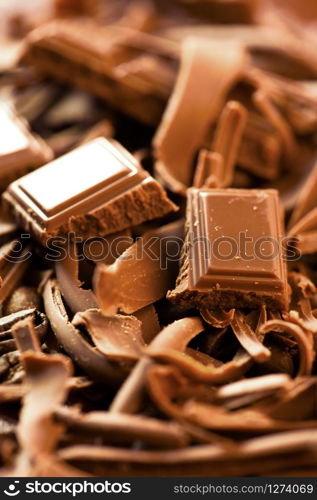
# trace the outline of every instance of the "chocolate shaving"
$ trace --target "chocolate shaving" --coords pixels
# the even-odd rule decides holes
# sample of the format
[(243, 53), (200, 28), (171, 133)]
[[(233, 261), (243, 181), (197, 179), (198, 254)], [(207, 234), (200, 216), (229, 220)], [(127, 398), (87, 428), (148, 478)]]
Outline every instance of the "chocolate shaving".
[(97, 307), (97, 302), (92, 290), (86, 290), (81, 288), (82, 283), (78, 280), (79, 265), (77, 257), (76, 246), (72, 243), (72, 247), (67, 250), (65, 258), (62, 260), (58, 260), (55, 264), (55, 270), (58, 283), (63, 296), (74, 314), (80, 311), (84, 311), (88, 309)]
[(137, 413), (142, 404), (143, 397), (145, 393), (145, 382), (147, 375), (147, 373), (152, 364), (151, 360), (145, 357), (144, 357), (139, 360), (117, 392), (109, 408), (109, 411), (115, 413)]
[(290, 218), (289, 225), (290, 229), (301, 219), (313, 209), (315, 208), (315, 204), (317, 185), (317, 164), (311, 171), (299, 193), (297, 199), (296, 204)]
[(57, 340), (71, 357), (75, 363), (79, 365), (89, 376), (111, 386), (116, 386), (123, 380), (125, 371), (120, 367), (109, 362), (97, 349), (92, 347), (81, 335), (79, 331), (70, 322), (65, 309), (57, 284), (49, 280), (45, 287), (43, 296), (46, 313)]
[(285, 156), (288, 163), (290, 165), (295, 161), (298, 155), (298, 150), (295, 137), (293, 133), (291, 128), (287, 122), (278, 111), (275, 106), (271, 103), (269, 99), (263, 90), (257, 90), (252, 96), (254, 103), (264, 115), (276, 130), (279, 135), (284, 146)]
[[(189, 447), (181, 450), (165, 451), (139, 451), (121, 448), (90, 446), (75, 446), (66, 448), (59, 452), (59, 456), (64, 460), (77, 461), (94, 461), (134, 463), (153, 464), (168, 464), (169, 468), (177, 467), (177, 464), (184, 466), (189, 463), (193, 464), (198, 463), (200, 467), (204, 467), (204, 463), (212, 464), (221, 460), (221, 468), (224, 469), (226, 460), (232, 460), (270, 456), (286, 453), (303, 451), (308, 452), (315, 452), (317, 433), (312, 429), (289, 432), (278, 433), (273, 436), (267, 437), (259, 437), (245, 441), (234, 450), (229, 451), (225, 448), (217, 444), (209, 445), (199, 445), (195, 447)], [(246, 464), (243, 468), (243, 461), (240, 470), (254, 470), (251, 464)], [(263, 461), (258, 469), (263, 470)], [(171, 470), (174, 476), (176, 470)], [(311, 432), (313, 437), (309, 438)], [(313, 461), (313, 456), (309, 458)], [(206, 473), (206, 468), (202, 473)]]
[(134, 415), (116, 414), (98, 411), (86, 413), (84, 414), (75, 409), (69, 409), (63, 406), (55, 413), (59, 421), (71, 428), (100, 435), (104, 437), (111, 442), (131, 442), (139, 440), (149, 445), (160, 448), (180, 448), (186, 445), (188, 441), (186, 434), (179, 425), (173, 422), (169, 423), (139, 415)]
[(240, 343), (243, 348), (249, 353), (252, 358), (258, 362), (262, 363), (269, 359), (270, 355), (270, 352), (261, 342), (254, 331), (252, 330), (250, 326), (246, 321), (244, 316), (240, 311), (236, 310), (233, 318), (231, 321), (231, 326), (233, 331)]
[[(182, 43), (181, 65), (175, 86), (154, 139), (154, 145), (158, 162), (156, 167), (159, 174), (164, 180), (164, 172), (167, 171), (170, 176), (187, 187), (190, 183), (192, 174), (192, 163), (194, 155), (202, 146), (208, 131), (217, 118), (226, 98), (227, 93), (240, 76), (247, 61), (243, 48), (227, 44), (220, 47), (217, 43), (210, 40), (188, 38)], [(162, 172), (160, 165), (165, 168)]]
[(12, 333), (14, 337), (16, 344), (18, 348), (21, 353), (29, 351), (37, 352), (41, 352), (41, 348), (39, 340), (36, 335), (35, 330), (32, 319), (27, 318), (17, 322), (12, 328)]
[(219, 182), (219, 187), (226, 187), (232, 185), (235, 164), (242, 135), (246, 124), (247, 116), (247, 112), (246, 108), (236, 101), (229, 101), (224, 108), (220, 116), (213, 141), (212, 150), (220, 154), (223, 159), (221, 175)]
[(160, 326), (157, 313), (153, 305), (149, 305), (135, 312), (134, 315), (141, 323), (142, 332), (142, 336), (145, 344), (149, 344), (160, 331)]
[(223, 169), (223, 159), (220, 153), (214, 152), (209, 151), (205, 149), (202, 149), (199, 154), (196, 168), (194, 173), (193, 186), (199, 188), (208, 187), (210, 188), (215, 187), (219, 187), (219, 182)]
[(216, 396), (217, 399), (224, 399), (242, 396), (248, 394), (255, 392), (272, 392), (283, 388), (285, 391), (287, 386), (290, 381), (290, 377), (284, 374), (273, 374), (260, 377), (254, 377), (250, 379), (246, 379), (229, 384), (225, 385), (218, 389)]
[(228, 311), (214, 311), (203, 309), (199, 311), (201, 315), (204, 320), (211, 325), (216, 328), (224, 328), (230, 325), (234, 317), (235, 311), (236, 310), (232, 309)]
[[(211, 382), (215, 384), (220, 384), (240, 377), (250, 365), (250, 356), (245, 352), (239, 350), (232, 360), (219, 366), (215, 366), (211, 358), (209, 363), (198, 361), (194, 358), (184, 353), (187, 343), (199, 333), (204, 328), (197, 318), (184, 318), (184, 319), (176, 321), (161, 331), (150, 345), (146, 348), (146, 354), (156, 360), (169, 363), (178, 368), (188, 377), (201, 382)], [(192, 323), (192, 330), (186, 325)]]
[(305, 421), (295, 422), (279, 420), (275, 420), (261, 413), (254, 410), (244, 409), (234, 412), (229, 411), (222, 407), (210, 404), (207, 404), (195, 401), (187, 401), (183, 406), (183, 416), (197, 424), (215, 431), (250, 434), (267, 433), (276, 432), (284, 430), (309, 428), (313, 428), (316, 424), (316, 421)]
[(94, 288), (100, 308), (105, 315), (113, 315), (120, 311), (129, 314), (141, 309), (151, 304), (165, 296), (168, 289), (172, 287), (172, 278), (170, 274), (168, 266), (163, 267), (161, 263), (168, 262), (162, 251), (162, 244), (159, 235), (154, 233), (147, 233), (140, 238), (121, 255), (112, 265), (108, 266), (101, 264), (97, 266), (94, 277)]
[(103, 316), (99, 310), (95, 309), (90, 309), (76, 314), (72, 322), (74, 326), (84, 325), (88, 331), (92, 339), (98, 350), (104, 354), (108, 359), (118, 361), (136, 361), (141, 355), (142, 349), (145, 345), (142, 335), (142, 326), (140, 321), (133, 316), (116, 315), (108, 317)]
[[(65, 357), (58, 354), (49, 356), (37, 351), (33, 352), (29, 350), (22, 354), (22, 360), (26, 375), (26, 379), (28, 386), (28, 391), (24, 398), (23, 405), (17, 430), (17, 434), (21, 450), (16, 466), (18, 472), (24, 472), (24, 475), (32, 475), (32, 465), (41, 460), (42, 455), (50, 454), (55, 447), (63, 428), (59, 425), (53, 422), (53, 414), (55, 410), (65, 399), (67, 392), (66, 383), (71, 372), (70, 363)], [(30, 339), (34, 336), (30, 329), (29, 334)], [(17, 335), (20, 329), (16, 329)]]
[(285, 332), (295, 339), (298, 345), (300, 355), (300, 359), (298, 371), (298, 376), (310, 375), (315, 355), (313, 347), (307, 336), (306, 332), (300, 326), (293, 323), (286, 321), (280, 320), (274, 319), (276, 320), (270, 320), (263, 324), (260, 328), (260, 333), (264, 334), (269, 332), (272, 333), (276, 333), (276, 334)]

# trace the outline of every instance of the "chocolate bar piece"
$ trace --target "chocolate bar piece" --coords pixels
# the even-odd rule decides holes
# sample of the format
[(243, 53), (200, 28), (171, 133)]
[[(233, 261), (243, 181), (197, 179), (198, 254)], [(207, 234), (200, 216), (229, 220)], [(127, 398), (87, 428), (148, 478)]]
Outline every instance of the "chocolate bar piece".
[[(159, 37), (114, 25), (106, 27), (90, 22), (65, 20), (48, 23), (33, 31), (26, 40), (26, 50), (22, 61), (33, 66), (42, 73), (50, 75), (59, 80), (88, 91), (109, 102), (113, 106), (145, 123), (155, 125), (159, 121), (174, 80), (174, 72), (168, 59), (175, 56), (175, 44)], [(153, 70), (158, 77), (158, 81), (153, 80)], [(147, 61), (142, 57), (147, 53)]]
[(12, 210), (15, 217), (24, 229), (31, 232), (43, 244), (51, 237), (67, 235), (70, 231), (83, 238), (110, 234), (151, 219), (162, 216), (178, 208), (168, 199), (164, 190), (137, 162), (119, 143), (113, 143), (103, 138), (99, 138), (78, 148), (43, 167), (13, 182), (3, 195), (4, 207), (8, 210)]
[(187, 224), (187, 236), (183, 251), (183, 261), (175, 289), (168, 294), (169, 300), (182, 305), (195, 305), (201, 309), (222, 309), (244, 307), (255, 308), (265, 303), (271, 310), (285, 310), (288, 303), (288, 288), (286, 276), (286, 264), (282, 257), (281, 240), (283, 231), (282, 216), (277, 190), (201, 189), (193, 188), (188, 191)]
[(48, 162), (53, 158), (53, 154), (50, 148), (46, 145), (42, 139), (31, 134), (23, 120), (16, 115), (11, 107), (5, 104), (0, 104), (0, 124), (2, 132), (0, 136), (0, 190), (5, 188), (11, 182), (22, 175)]

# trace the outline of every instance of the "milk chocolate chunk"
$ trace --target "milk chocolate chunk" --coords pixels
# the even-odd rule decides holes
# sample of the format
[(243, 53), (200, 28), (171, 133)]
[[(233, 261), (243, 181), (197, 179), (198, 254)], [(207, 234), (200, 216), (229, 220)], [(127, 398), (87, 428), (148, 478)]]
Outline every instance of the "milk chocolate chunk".
[(46, 163), (52, 159), (53, 155), (51, 150), (42, 139), (32, 134), (23, 120), (16, 115), (11, 107), (5, 104), (0, 104), (0, 125), (2, 132), (0, 136), (0, 190), (4, 189), (10, 182), (24, 174)]
[(187, 235), (183, 250), (183, 263), (176, 284), (176, 288), (168, 293), (168, 298), (173, 302), (187, 306), (195, 306), (201, 309), (255, 308), (265, 303), (272, 310), (286, 310), (288, 303), (288, 288), (286, 276), (286, 264), (282, 256), (281, 238), (283, 234), (282, 214), (276, 190), (202, 189), (191, 188), (188, 192), (187, 223)]
[(147, 220), (162, 216), (171, 211), (176, 210), (176, 206), (168, 199), (164, 190), (136, 161), (119, 143), (113, 143), (103, 138), (99, 138), (61, 157), (36, 171), (21, 178), (11, 184), (3, 196), (5, 207), (10, 210), (23, 228), (33, 234), (35, 238), (44, 243), (51, 237), (65, 235), (70, 232), (84, 238), (110, 234)]
[(156, 125), (160, 118), (173, 83), (174, 74), (170, 58), (175, 58), (175, 44), (157, 36), (113, 24), (109, 26), (101, 26), (93, 21), (82, 21), (70, 20), (57, 21), (45, 24), (32, 32), (26, 39), (23, 62), (34, 66), (40, 73), (52, 76), (58, 80), (87, 91), (110, 103), (113, 107), (147, 124)]

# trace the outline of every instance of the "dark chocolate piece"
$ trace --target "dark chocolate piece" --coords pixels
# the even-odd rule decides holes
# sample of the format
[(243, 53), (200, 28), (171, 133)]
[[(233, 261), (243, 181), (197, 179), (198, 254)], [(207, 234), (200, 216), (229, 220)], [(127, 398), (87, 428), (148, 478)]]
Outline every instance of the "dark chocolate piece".
[(46, 283), (43, 296), (46, 314), (58, 341), (73, 360), (77, 364), (92, 378), (96, 380), (100, 380), (103, 384), (110, 386), (118, 386), (124, 378), (125, 373), (123, 368), (109, 362), (106, 357), (93, 347), (81, 336), (80, 331), (73, 326), (69, 320), (61, 296), (60, 292), (56, 284), (51, 280)]
[(112, 143), (103, 138), (99, 138), (67, 154), (51, 163), (12, 183), (2, 197), (8, 210), (12, 210), (16, 218), (25, 229), (33, 233), (35, 237), (43, 243), (52, 236), (65, 236), (69, 231), (85, 238), (93, 236), (110, 234), (147, 220), (162, 216), (177, 208), (168, 198), (164, 190), (136, 161), (123, 147), (116, 143)]
[[(288, 291), (286, 275), (286, 264), (283, 260), (281, 241), (283, 230), (282, 214), (277, 192), (272, 190), (204, 189), (200, 190), (193, 188), (188, 191), (187, 223), (188, 227), (187, 239), (183, 251), (183, 264), (177, 282), (176, 288), (167, 295), (174, 303), (206, 309), (246, 307), (255, 308), (263, 304), (274, 310), (278, 309), (285, 310), (288, 304)], [(241, 235), (252, 243), (242, 248)]]

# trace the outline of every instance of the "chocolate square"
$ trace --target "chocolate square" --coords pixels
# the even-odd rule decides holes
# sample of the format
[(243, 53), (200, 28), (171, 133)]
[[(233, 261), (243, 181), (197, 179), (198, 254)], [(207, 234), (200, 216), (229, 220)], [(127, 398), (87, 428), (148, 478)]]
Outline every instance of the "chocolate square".
[(197, 189), (193, 188), (188, 191), (187, 222), (187, 235), (183, 255), (183, 264), (178, 279), (176, 289), (168, 294), (173, 302), (210, 309), (244, 307), (253, 308), (265, 303), (269, 308), (285, 310), (288, 303), (288, 288), (286, 274), (286, 264), (284, 260), (282, 247), (283, 225), (282, 213), (277, 191), (273, 190), (211, 189)]

